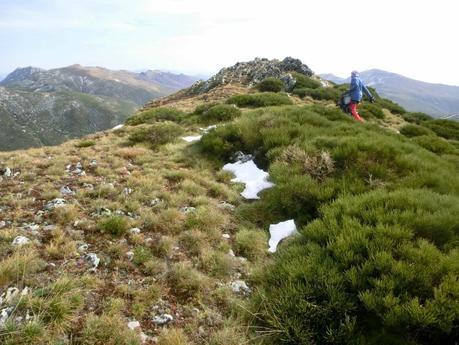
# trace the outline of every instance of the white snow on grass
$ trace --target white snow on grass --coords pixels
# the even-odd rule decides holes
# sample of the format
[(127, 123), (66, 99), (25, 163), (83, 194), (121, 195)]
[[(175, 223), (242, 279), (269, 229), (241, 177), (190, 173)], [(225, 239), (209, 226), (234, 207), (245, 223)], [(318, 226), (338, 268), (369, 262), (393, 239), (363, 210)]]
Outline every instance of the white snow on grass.
[(230, 181), (235, 182), (245, 183), (245, 188), (241, 195), (246, 199), (259, 199), (258, 193), (263, 190), (270, 188), (274, 186), (274, 184), (268, 181), (269, 174), (262, 170), (257, 167), (253, 160), (248, 160), (250, 161), (244, 162), (239, 161), (235, 163), (229, 163), (223, 166), (223, 170), (232, 172), (236, 177)]
[(112, 128), (113, 131), (116, 130), (120, 129), (124, 127), (124, 124), (120, 124)]
[(202, 135), (197, 135), (199, 136), (189, 136), (183, 137), (181, 138), (187, 142), (199, 141), (202, 137)]
[(273, 253), (277, 251), (277, 247), (281, 240), (290, 236), (298, 233), (294, 220), (289, 220), (275, 224), (271, 224), (269, 228), (270, 236), (271, 236), (269, 242), (269, 247), (268, 251)]

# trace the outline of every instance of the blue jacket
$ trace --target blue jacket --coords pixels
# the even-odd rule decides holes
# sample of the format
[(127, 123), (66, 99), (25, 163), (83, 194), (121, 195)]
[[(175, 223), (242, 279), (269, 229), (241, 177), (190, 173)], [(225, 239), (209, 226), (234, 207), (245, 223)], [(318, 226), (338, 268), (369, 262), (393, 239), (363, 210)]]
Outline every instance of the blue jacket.
[(353, 101), (360, 102), (363, 96), (363, 92), (369, 99), (373, 98), (373, 97), (370, 92), (361, 80), (358, 75), (352, 75), (351, 80), (350, 88), (350, 92), (351, 100)]

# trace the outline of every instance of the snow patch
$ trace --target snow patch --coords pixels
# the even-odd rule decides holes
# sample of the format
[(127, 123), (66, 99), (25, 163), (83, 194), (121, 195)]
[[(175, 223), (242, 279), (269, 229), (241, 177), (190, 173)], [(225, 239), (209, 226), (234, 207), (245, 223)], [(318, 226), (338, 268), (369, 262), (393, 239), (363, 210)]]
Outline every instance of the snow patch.
[(298, 233), (294, 220), (289, 220), (275, 224), (271, 224), (269, 228), (270, 236), (271, 236), (269, 242), (269, 247), (268, 251), (273, 253), (277, 251), (277, 246), (281, 240), (290, 236)]
[(183, 140), (187, 142), (199, 141), (202, 137), (202, 135), (197, 135), (199, 136), (190, 136), (182, 137)]
[(258, 193), (263, 190), (270, 188), (274, 186), (274, 184), (268, 181), (269, 174), (262, 170), (257, 167), (253, 160), (246, 161), (248, 162), (243, 162), (239, 161), (235, 163), (229, 163), (224, 166), (222, 170), (232, 172), (236, 177), (230, 181), (235, 182), (245, 183), (246, 186), (244, 190), (241, 194), (245, 199), (259, 199)]
[(112, 128), (113, 131), (116, 130), (120, 129), (124, 127), (124, 124), (120, 124)]

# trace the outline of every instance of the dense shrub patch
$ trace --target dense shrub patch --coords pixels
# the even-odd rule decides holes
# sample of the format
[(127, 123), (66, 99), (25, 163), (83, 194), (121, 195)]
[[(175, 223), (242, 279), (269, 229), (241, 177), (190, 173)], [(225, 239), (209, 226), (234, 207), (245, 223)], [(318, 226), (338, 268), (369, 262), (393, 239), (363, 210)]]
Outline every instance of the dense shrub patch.
[(442, 120), (433, 120), (424, 122), (423, 125), (435, 132), (437, 135), (447, 139), (459, 140), (459, 122), (448, 120), (440, 119)]
[(256, 86), (256, 90), (257, 89), (261, 92), (276, 92), (274, 93), (280, 92), (284, 88), (284, 84), (283, 81), (277, 78), (270, 77), (265, 79), (258, 84)]
[(395, 114), (403, 114), (407, 111), (405, 109), (396, 103), (390, 100), (382, 98), (377, 97), (374, 92), (372, 92), (373, 96), (377, 99), (376, 104), (380, 105), (383, 108), (385, 108)]
[[(455, 215), (459, 212), (459, 177), (457, 173), (457, 152), (452, 144), (434, 135), (421, 135), (410, 140), (370, 124), (360, 125), (349, 119), (336, 108), (315, 105), (303, 107), (289, 106), (256, 110), (245, 113), (232, 123), (206, 134), (200, 142), (201, 150), (226, 162), (236, 150), (254, 154), (257, 165), (268, 169), (275, 186), (263, 192), (260, 201), (240, 206), (237, 211), (239, 218), (267, 229), (268, 224), (294, 218), (303, 236), (282, 246), (273, 263), (257, 281), (260, 290), (252, 299), (251, 314), (259, 316), (254, 324), (270, 335), (264, 340), (269, 344), (437, 344), (450, 343), (458, 337), (459, 309), (458, 255), (459, 225)], [(447, 160), (436, 153), (449, 153)], [(376, 105), (375, 112), (382, 110)]]
[(218, 104), (212, 106), (207, 109), (202, 111), (199, 118), (203, 122), (208, 123), (212, 123), (232, 120), (233, 119), (241, 115), (241, 110), (234, 105), (226, 104)]
[(289, 105), (293, 103), (286, 94), (280, 93), (275, 93), (267, 92), (265, 93), (247, 94), (237, 95), (230, 97), (227, 101), (228, 104), (235, 104), (239, 107), (254, 107), (252, 108), (262, 107), (282, 105)]
[(174, 108), (162, 107), (160, 108), (156, 108), (149, 110), (141, 112), (132, 116), (126, 120), (126, 124), (133, 126), (146, 123), (153, 123), (159, 121), (165, 121), (180, 122), (185, 116), (187, 114), (180, 110)]
[(427, 128), (414, 124), (407, 124), (400, 128), (400, 133), (406, 136), (407, 137), (414, 137), (424, 135), (434, 135), (435, 137), (435, 133)]
[(263, 288), (253, 300), (255, 310), (262, 314), (260, 325), (271, 331), (268, 344), (352, 344), (357, 339), (359, 344), (440, 344), (449, 343), (458, 336), (457, 322), (459, 318), (458, 271), (455, 261), (459, 258), (457, 252), (448, 250), (457, 238), (458, 224), (453, 215), (458, 212), (459, 198), (448, 197), (424, 190), (403, 190), (392, 192), (381, 190), (359, 196), (348, 196), (323, 208), (320, 217), (302, 230), (303, 238), (281, 252), (262, 283)]
[(160, 123), (156, 123), (147, 127), (141, 128), (134, 132), (129, 136), (128, 140), (130, 144), (140, 143), (143, 142), (148, 144), (153, 147), (170, 142), (176, 138), (184, 132), (182, 127), (172, 122), (162, 122)]
[(299, 73), (293, 73), (292, 75), (293, 77), (296, 81), (295, 85), (295, 89), (306, 88), (311, 89), (315, 89), (321, 87), (322, 85), (320, 82), (304, 75)]
[(384, 114), (381, 108), (378, 106), (374, 104), (368, 103), (364, 103), (359, 106), (359, 112), (362, 117), (367, 119), (372, 117), (380, 119), (384, 119)]
[(402, 116), (405, 121), (412, 123), (420, 124), (425, 121), (431, 120), (434, 119), (430, 116), (424, 113), (420, 112), (412, 112), (414, 113), (409, 112), (408, 113), (404, 113)]
[(319, 100), (330, 100), (337, 101), (340, 95), (339, 91), (333, 88), (295, 88), (292, 92), (302, 98), (308, 96), (314, 99)]

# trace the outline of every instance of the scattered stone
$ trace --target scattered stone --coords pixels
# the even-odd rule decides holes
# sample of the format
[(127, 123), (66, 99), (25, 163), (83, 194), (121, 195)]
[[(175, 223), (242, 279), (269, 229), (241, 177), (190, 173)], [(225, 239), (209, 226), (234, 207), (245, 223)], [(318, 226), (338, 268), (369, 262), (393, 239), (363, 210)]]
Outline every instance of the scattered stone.
[(167, 324), (172, 321), (174, 319), (172, 315), (168, 314), (162, 314), (153, 317), (152, 322), (156, 324), (157, 325), (163, 325)]
[(94, 186), (92, 184), (88, 183), (83, 183), (83, 188), (91, 190), (95, 189), (94, 188)]
[(191, 213), (196, 212), (196, 208), (194, 207), (185, 206), (185, 207), (180, 208), (180, 212), (184, 214), (188, 214)]
[(121, 210), (115, 210), (114, 214), (120, 216), (125, 216), (125, 212)]
[(66, 200), (61, 198), (55, 198), (47, 203), (44, 208), (47, 211), (51, 211), (55, 209), (56, 208), (65, 206), (66, 202)]
[(222, 235), (222, 237), (226, 239), (230, 239), (232, 237), (230, 235), (225, 233), (225, 234)]
[(2, 220), (1, 222), (0, 220), (0, 229), (7, 227), (6, 226), (6, 222)]
[(153, 238), (149, 237), (145, 239), (145, 244), (148, 245), (152, 245), (150, 244), (154, 242)]
[(31, 224), (24, 224), (24, 226), (22, 228), (26, 231), (34, 232), (36, 233), (40, 228), (40, 226), (34, 223), (29, 223)]
[(138, 228), (132, 228), (128, 231), (132, 234), (140, 234), (141, 230)]
[(61, 186), (60, 193), (63, 195), (73, 195), (76, 193), (70, 189), (71, 188), (67, 186), (63, 186), (62, 188)]
[(22, 236), (18, 236), (13, 240), (12, 244), (13, 246), (17, 246), (19, 247), (26, 244), (30, 243), (30, 239), (26, 237)]
[(128, 325), (127, 325), (129, 329), (134, 330), (141, 327), (140, 322), (139, 322), (135, 320), (133, 321), (128, 322)]
[(251, 290), (244, 280), (237, 280), (232, 282), (231, 281), (230, 287), (233, 292), (239, 294), (245, 295), (249, 295), (251, 292)]
[(229, 203), (225, 202), (221, 202), (221, 204), (220, 202), (218, 206), (221, 210), (222, 209), (230, 211), (234, 211), (236, 208), (235, 206)]
[(69, 175), (84, 176), (86, 175), (85, 171), (83, 169), (81, 162), (78, 162), (74, 167), (70, 164), (66, 166), (66, 171)]
[(161, 202), (162, 204), (162, 200), (158, 198), (154, 198), (154, 199), (150, 201), (149, 205), (151, 206), (149, 207), (154, 207), (160, 204)]
[(8, 319), (12, 313), (14, 309), (12, 308), (14, 307), (9, 307), (2, 309), (0, 312), (0, 329), (3, 329)]
[(237, 257), (236, 256), (233, 250), (231, 249), (230, 248), (228, 254), (233, 257)]
[(96, 168), (98, 165), (98, 163), (96, 159), (92, 159), (90, 162), (90, 164), (89, 164), (91, 168)]
[(89, 245), (85, 243), (81, 245), (77, 248), (78, 253), (82, 254), (86, 252), (88, 250), (89, 246)]
[(4, 304), (2, 303), (10, 304), (13, 300), (19, 293), (19, 289), (15, 287), (9, 287), (0, 297), (0, 305)]
[(132, 261), (134, 257), (134, 252), (132, 251), (128, 251), (126, 254), (127, 257), (129, 261)]
[(129, 195), (134, 191), (132, 190), (134, 189), (130, 188), (127, 187), (123, 189), (123, 194), (125, 195)]
[(6, 177), (10, 177), (12, 176), (12, 172), (10, 168), (8, 167), (6, 167), (3, 173), (3, 176)]
[(100, 258), (94, 253), (89, 253), (85, 255), (86, 260), (87, 260), (92, 264), (93, 268), (97, 268), (100, 262)]
[(110, 209), (103, 207), (99, 207), (101, 208), (97, 208), (96, 212), (93, 213), (92, 216), (109, 216), (113, 213), (112, 212)]
[(237, 151), (231, 158), (233, 162), (238, 162), (245, 163), (254, 159), (254, 156), (250, 154), (245, 154), (241, 151)]
[(43, 227), (43, 231), (54, 231), (57, 227), (56, 225), (50, 224), (48, 225), (47, 225)]

